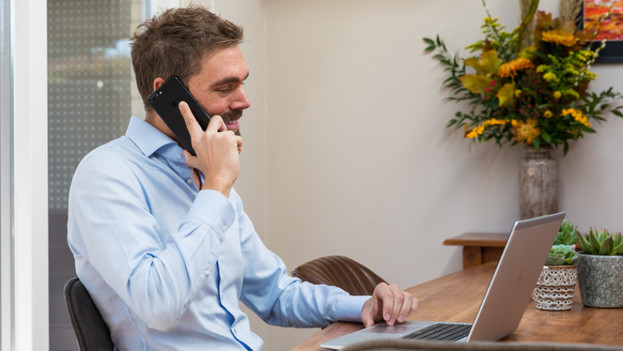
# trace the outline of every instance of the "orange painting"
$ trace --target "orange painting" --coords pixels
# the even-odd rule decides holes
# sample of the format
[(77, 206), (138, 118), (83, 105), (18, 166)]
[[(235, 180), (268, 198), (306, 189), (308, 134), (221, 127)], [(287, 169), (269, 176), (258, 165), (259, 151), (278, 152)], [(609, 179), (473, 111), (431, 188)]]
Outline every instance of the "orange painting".
[[(621, 41), (623, 38), (623, 13), (622, 8), (623, 4), (622, 0), (617, 1), (609, 0), (585, 0), (584, 13), (584, 28), (590, 30), (598, 28), (601, 16), (610, 13), (604, 21), (595, 40), (598, 41), (605, 39), (609, 41)], [(612, 12), (609, 13), (610, 8)]]

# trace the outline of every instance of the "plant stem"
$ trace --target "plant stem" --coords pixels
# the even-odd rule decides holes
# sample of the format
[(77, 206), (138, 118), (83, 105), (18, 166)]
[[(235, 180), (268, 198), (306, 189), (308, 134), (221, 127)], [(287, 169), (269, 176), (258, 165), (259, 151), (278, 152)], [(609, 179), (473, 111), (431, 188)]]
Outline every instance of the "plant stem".
[(520, 52), (523, 48), (523, 38), (527, 31), (526, 29), (532, 21), (533, 17), (537, 10), (539, 4), (539, 0), (531, 0), (527, 13), (524, 16), (521, 23), (518, 28), (518, 41), (517, 52)]

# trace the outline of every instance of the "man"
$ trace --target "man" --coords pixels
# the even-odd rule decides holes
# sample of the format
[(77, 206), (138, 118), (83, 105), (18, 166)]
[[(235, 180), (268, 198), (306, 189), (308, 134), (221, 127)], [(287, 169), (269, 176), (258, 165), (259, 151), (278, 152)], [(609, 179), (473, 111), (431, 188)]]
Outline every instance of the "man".
[[(109, 327), (113, 341), (119, 350), (189, 350), (212, 349), (225, 350), (262, 349), (262, 340), (250, 330), (248, 318), (239, 308), (239, 300), (268, 323), (285, 326), (310, 327), (326, 325), (334, 321), (361, 321), (367, 326), (383, 320), (390, 325), (402, 321), (416, 309), (417, 300), (394, 285), (379, 284), (372, 296), (351, 296), (336, 287), (308, 284), (289, 276), (282, 260), (266, 248), (257, 235), (233, 186), (239, 174), (239, 155), (242, 145), (238, 121), (250, 104), (242, 87), (249, 73), (238, 45), (242, 39), (242, 29), (200, 7), (169, 10), (140, 26), (132, 39), (132, 58), (138, 85), (146, 110), (145, 120), (132, 117), (126, 135), (94, 150), (82, 160), (75, 173), (69, 195), (68, 243), (74, 254), (77, 274), (90, 293)], [(173, 75), (178, 75), (212, 119), (205, 131), (200, 128), (185, 102), (179, 105), (191, 137), (196, 157), (182, 149), (164, 122), (147, 103), (147, 96)]]

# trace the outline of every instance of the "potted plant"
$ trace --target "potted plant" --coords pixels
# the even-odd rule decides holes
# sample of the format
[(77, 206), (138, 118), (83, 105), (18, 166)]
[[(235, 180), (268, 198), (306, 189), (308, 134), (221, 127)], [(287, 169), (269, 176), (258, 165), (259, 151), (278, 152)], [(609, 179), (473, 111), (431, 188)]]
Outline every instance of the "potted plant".
[(598, 230), (590, 228), (589, 233), (585, 235), (577, 234), (579, 244), (582, 251), (577, 254), (579, 255), (577, 270), (582, 303), (586, 306), (591, 307), (613, 308), (622, 307), (623, 291), (623, 283), (622, 276), (623, 272), (622, 239), (622, 233), (611, 234), (606, 230)]
[(571, 308), (573, 295), (577, 280), (577, 271), (576, 266), (578, 257), (575, 248), (575, 244), (577, 240), (577, 227), (565, 219), (561, 225), (559, 231), (548, 256), (533, 293), (533, 299), (536, 303), (536, 308), (547, 310), (568, 310)]

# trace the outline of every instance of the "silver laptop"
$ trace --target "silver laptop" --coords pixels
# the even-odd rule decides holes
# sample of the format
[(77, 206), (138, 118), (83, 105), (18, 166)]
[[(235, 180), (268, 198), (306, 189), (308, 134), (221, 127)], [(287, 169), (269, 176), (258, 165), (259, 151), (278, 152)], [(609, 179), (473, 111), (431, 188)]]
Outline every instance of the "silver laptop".
[(424, 321), (410, 321), (392, 326), (381, 323), (326, 342), (319, 346), (329, 349), (338, 350), (355, 343), (385, 338), (409, 338), (425, 340), (441, 340), (462, 342), (471, 341), (494, 341), (504, 337), (515, 331), (530, 300), (531, 295), (566, 212), (559, 213), (531, 219), (517, 221), (513, 227), (509, 238), (475, 319), (473, 324)]

